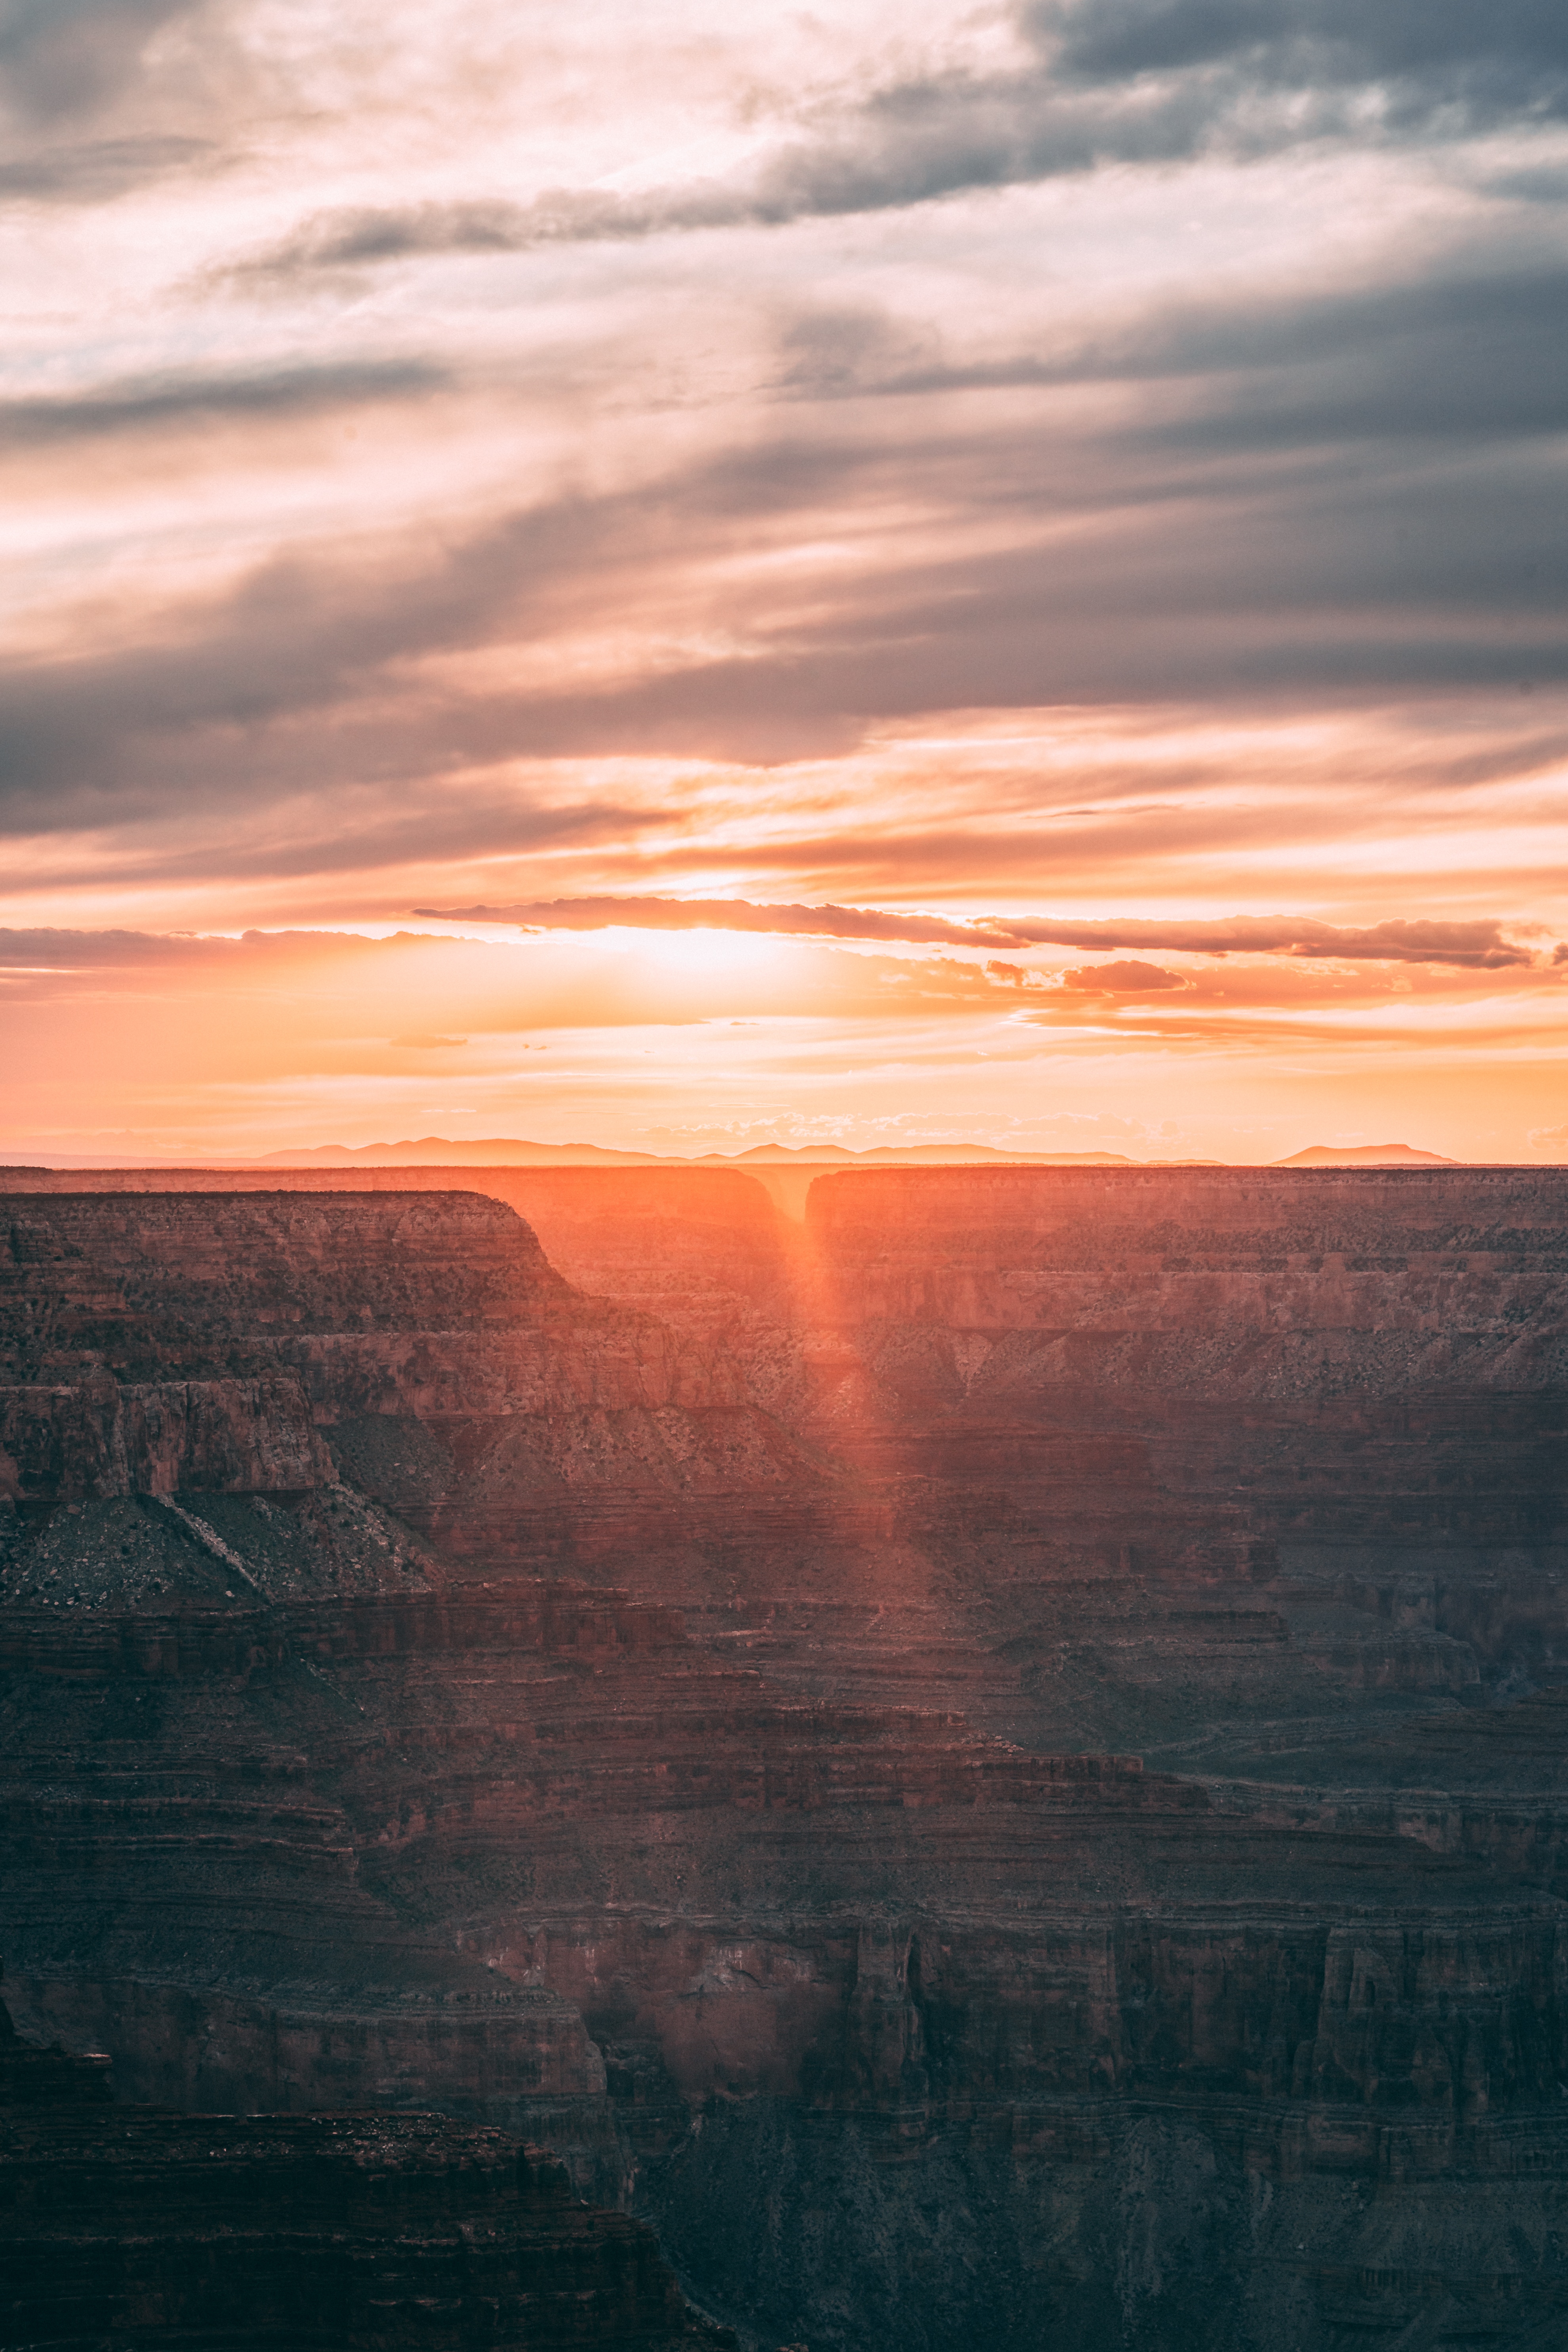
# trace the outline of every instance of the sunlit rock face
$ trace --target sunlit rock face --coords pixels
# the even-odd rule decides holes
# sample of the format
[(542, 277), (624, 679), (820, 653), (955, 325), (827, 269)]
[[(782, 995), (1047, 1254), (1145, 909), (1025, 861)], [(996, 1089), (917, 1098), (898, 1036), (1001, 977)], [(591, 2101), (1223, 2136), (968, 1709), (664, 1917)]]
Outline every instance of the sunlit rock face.
[[(14, 1414), (3, 1609), (9, 1961), (37, 2034), (108, 2049), (134, 2095), (233, 2111), (426, 2106), (550, 2143), (582, 2191), (647, 2215), (687, 2287), (756, 2347), (1105, 2346), (1111, 2352), (1333, 2352), (1349, 2340), (1555, 2346), (1568, 2319), (1568, 1895), (1563, 1458), (1568, 1185), (1552, 1171), (895, 1171), (819, 1180), (799, 1223), (733, 1171), (504, 1170), (232, 1181), (73, 1178), (0, 1204), (0, 1294)], [(138, 1389), (223, 1395), (159, 1422), (161, 1450), (138, 1433)]]

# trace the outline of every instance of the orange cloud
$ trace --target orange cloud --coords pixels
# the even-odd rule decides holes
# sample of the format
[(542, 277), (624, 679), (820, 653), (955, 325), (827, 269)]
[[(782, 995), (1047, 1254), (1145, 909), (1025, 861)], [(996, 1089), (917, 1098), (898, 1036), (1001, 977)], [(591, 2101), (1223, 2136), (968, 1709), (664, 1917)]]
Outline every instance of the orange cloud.
[(1190, 984), (1184, 976), (1138, 960), (1122, 960), (1098, 966), (1066, 970), (1060, 977), (1063, 987), (1087, 995), (1144, 996), (1187, 988)]

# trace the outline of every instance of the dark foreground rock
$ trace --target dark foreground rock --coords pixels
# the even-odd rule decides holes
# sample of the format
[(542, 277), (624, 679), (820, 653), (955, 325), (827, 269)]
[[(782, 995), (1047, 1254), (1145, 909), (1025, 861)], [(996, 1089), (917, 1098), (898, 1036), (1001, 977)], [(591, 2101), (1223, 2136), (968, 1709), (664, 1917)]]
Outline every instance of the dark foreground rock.
[(295, 2117), (189, 2114), (110, 2103), (106, 2063), (23, 2044), (0, 2005), (0, 2343), (45, 2352), (173, 2352), (176, 2346), (268, 2352), (359, 2347), (616, 2347), (616, 2352), (721, 2352), (736, 2339), (687, 2308), (646, 2226), (575, 2200), (563, 2168), (542, 2150), (437, 2116), (354, 2114)]

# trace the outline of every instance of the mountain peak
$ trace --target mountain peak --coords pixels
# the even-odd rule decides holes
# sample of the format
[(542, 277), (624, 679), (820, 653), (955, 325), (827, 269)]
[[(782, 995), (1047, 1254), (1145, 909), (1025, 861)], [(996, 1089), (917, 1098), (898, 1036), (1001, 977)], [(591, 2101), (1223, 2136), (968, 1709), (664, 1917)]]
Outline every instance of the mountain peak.
[(1462, 1162), (1398, 1142), (1383, 1144), (1356, 1146), (1335, 1146), (1313, 1145), (1292, 1156), (1269, 1164), (1284, 1168), (1349, 1166), (1458, 1166)]

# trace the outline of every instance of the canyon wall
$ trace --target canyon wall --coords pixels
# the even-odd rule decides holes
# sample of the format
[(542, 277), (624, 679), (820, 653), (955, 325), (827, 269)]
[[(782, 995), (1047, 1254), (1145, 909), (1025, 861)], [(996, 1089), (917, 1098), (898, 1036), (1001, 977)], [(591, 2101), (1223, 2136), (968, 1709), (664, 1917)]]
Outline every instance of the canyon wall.
[(0, 2325), (5, 2344), (40, 2352), (112, 2345), (117, 2352), (169, 2352), (195, 2344), (254, 2352), (353, 2352), (416, 2346), (434, 2352), (508, 2342), (539, 2347), (635, 2347), (635, 2352), (733, 2352), (734, 2337), (686, 2307), (650, 2231), (616, 2212), (583, 2206), (547, 2152), (435, 2116), (341, 2114), (307, 2119), (187, 2113), (111, 2101), (107, 2059), (24, 2042), (0, 2005)]
[(647, 2216), (689, 2288), (753, 2346), (1104, 2346), (1108, 2352), (1325, 2352), (1354, 2338), (1555, 2346), (1568, 2321), (1568, 1894), (1563, 1851), (1565, 1181), (1553, 1171), (893, 1171), (819, 1179), (798, 1223), (732, 1171), (500, 1170), (276, 1179), (214, 1200), (218, 1180), (62, 1179), (1, 1202), (0, 1317), (8, 1488), (0, 1616), (8, 1946), (24, 2032), (106, 2048), (137, 2095), (238, 2110), (423, 2105), (549, 2142), (580, 2189)]

